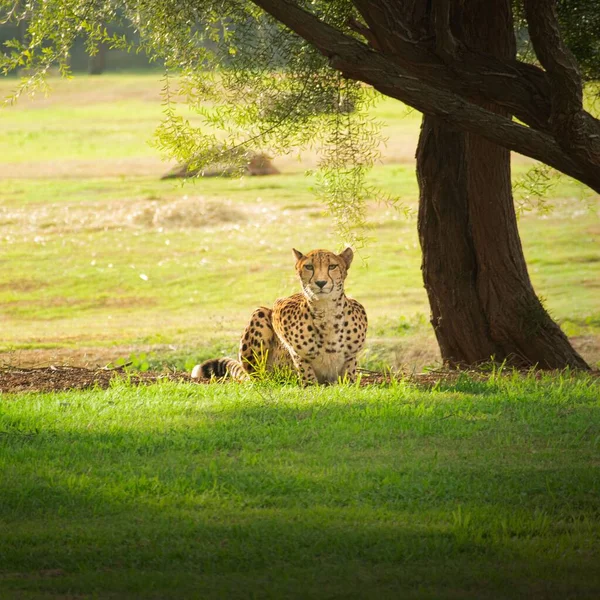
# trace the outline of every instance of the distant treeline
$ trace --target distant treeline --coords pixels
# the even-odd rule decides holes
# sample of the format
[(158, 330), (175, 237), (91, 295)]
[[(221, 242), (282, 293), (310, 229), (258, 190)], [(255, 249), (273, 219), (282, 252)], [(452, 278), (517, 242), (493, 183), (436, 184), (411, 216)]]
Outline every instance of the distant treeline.
[[(126, 70), (159, 69), (163, 64), (161, 60), (151, 60), (145, 52), (127, 52), (123, 50), (110, 49), (105, 43), (100, 45), (96, 54), (90, 56), (86, 48), (83, 38), (76, 40), (70, 52), (69, 64), (72, 72), (87, 72), (93, 74)], [(26, 43), (27, 23), (23, 20), (19, 25), (12, 23), (0, 24), (0, 51), (6, 51), (5, 41), (17, 39)], [(109, 36), (124, 37), (135, 46), (139, 38), (133, 27), (123, 19), (119, 24), (109, 23), (107, 29)], [(228, 23), (227, 27), (230, 31), (234, 28), (250, 49), (255, 47), (257, 39), (262, 37), (261, 32), (236, 24)], [(206, 44), (211, 47), (215, 47), (215, 42), (211, 40), (205, 40)], [(222, 64), (227, 64), (229, 58), (226, 53), (222, 58)], [(276, 63), (280, 57), (275, 50), (273, 57)], [(197, 28), (202, 31), (202, 25), (198, 23)], [(264, 25), (268, 27), (275, 25)]]
[[(158, 61), (150, 61), (148, 56), (142, 52), (138, 53), (134, 52), (128, 53), (122, 50), (113, 50), (103, 46), (99, 47), (99, 52), (91, 58), (86, 50), (83, 39), (76, 41), (70, 52), (70, 66), (73, 72), (85, 72), (96, 74), (126, 70), (142, 70), (160, 67), (162, 63)], [(7, 40), (22, 39), (26, 28), (23, 23), (21, 26), (12, 23), (0, 25), (0, 49), (5, 50), (4, 44)], [(135, 35), (129, 28), (109, 26), (108, 30), (110, 34), (127, 35), (128, 39), (135, 40)]]

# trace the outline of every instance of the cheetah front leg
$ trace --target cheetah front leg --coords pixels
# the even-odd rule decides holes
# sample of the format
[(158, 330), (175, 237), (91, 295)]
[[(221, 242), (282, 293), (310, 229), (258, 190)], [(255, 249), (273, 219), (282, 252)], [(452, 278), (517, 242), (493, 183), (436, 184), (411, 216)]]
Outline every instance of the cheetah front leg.
[(304, 386), (317, 384), (318, 382), (315, 372), (310, 362), (307, 358), (303, 358), (295, 354), (291, 356), (295, 367), (301, 379), (301, 384)]
[(357, 365), (357, 361), (356, 356), (354, 356), (346, 359), (344, 363), (342, 371), (342, 377), (347, 377), (350, 382), (353, 383), (356, 381)]

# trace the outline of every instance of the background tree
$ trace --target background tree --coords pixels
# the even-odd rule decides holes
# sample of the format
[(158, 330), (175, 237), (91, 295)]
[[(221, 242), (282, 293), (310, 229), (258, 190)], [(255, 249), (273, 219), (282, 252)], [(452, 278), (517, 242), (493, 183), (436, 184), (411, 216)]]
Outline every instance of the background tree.
[[(509, 0), (488, 3), (483, 0), (325, 1), (264, 0), (95, 2), (58, 0), (26, 4), (31, 15), (26, 42), (13, 44), (3, 60), (4, 71), (26, 65), (41, 74), (54, 60), (62, 64), (75, 37), (85, 34), (91, 47), (105, 41), (115, 47), (130, 47), (126, 39), (108, 35), (102, 23), (129, 19), (140, 33), (141, 47), (182, 75), (181, 89), (212, 129), (195, 128), (175, 113), (169, 76), (165, 77), (166, 118), (159, 131), (159, 145), (194, 168), (223, 157), (243, 164), (245, 152), (266, 147), (275, 154), (315, 142), (321, 146), (320, 190), (345, 232), (365, 221), (365, 201), (375, 193), (365, 185), (364, 174), (376, 158), (376, 126), (368, 118), (369, 91), (362, 83), (420, 110), (425, 115), (417, 155), (417, 171), (420, 188), (419, 231), (423, 254), (423, 273), (432, 311), (432, 323), (445, 361), (452, 365), (475, 363), (493, 358), (517, 364), (554, 368), (587, 366), (543, 308), (531, 286), (519, 238), (510, 185), (509, 150), (518, 151), (575, 178), (600, 192), (600, 123), (584, 108), (582, 75), (568, 43), (580, 54), (586, 77), (598, 72), (597, 8), (589, 1), (524, 0), (513, 5)], [(530, 64), (516, 57), (515, 29), (526, 24), (538, 64)], [(2, 2), (18, 21), (24, 14), (17, 4)], [(219, 110), (205, 110), (201, 100), (218, 100)], [(353, 114), (342, 108), (350, 103), (355, 109)], [(215, 129), (227, 133), (224, 139), (214, 133)], [(570, 33), (562, 39), (560, 25)]]
[(98, 46), (95, 50), (94, 54), (89, 55), (88, 62), (88, 74), (93, 75), (99, 75), (103, 73), (106, 67), (106, 61), (107, 47), (106, 43), (102, 42)]

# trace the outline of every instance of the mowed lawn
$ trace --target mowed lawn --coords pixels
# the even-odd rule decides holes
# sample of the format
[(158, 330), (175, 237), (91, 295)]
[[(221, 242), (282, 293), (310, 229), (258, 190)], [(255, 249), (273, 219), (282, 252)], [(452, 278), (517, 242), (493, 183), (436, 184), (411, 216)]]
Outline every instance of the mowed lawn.
[(5, 396), (0, 406), (0, 596), (23, 599), (103, 598), (496, 598), (593, 599), (600, 596), (600, 468), (600, 389), (596, 379), (566, 376), (496, 376), (484, 383), (465, 376), (428, 390), (400, 381), (385, 387), (338, 386), (306, 389), (255, 383), (219, 385), (168, 384), (134, 388), (120, 382), (107, 390)]
[[(161, 117), (160, 74), (111, 75), (50, 81), (52, 91), (49, 97), (21, 98), (16, 105), (0, 111), (0, 243), (0, 318), (2, 323), (1, 360), (13, 364), (104, 364), (126, 357), (149, 356), (152, 365), (166, 363), (184, 368), (209, 355), (234, 352), (240, 332), (253, 309), (296, 291), (292, 247), (305, 251), (321, 246), (341, 251), (344, 244), (312, 190), (314, 179), (304, 173), (317, 162), (313, 152), (274, 158), (282, 175), (238, 180), (204, 179), (186, 185), (158, 179), (169, 167), (149, 143)], [(382, 122), (386, 144), (382, 149), (382, 164), (372, 172), (372, 182), (400, 198), (399, 209), (372, 203), (368, 214), (370, 242), (360, 253), (349, 274), (347, 290), (365, 305), (371, 321), (364, 366), (379, 368), (387, 365), (418, 369), (438, 362), (439, 356), (428, 320), (429, 309), (422, 283), (416, 224), (417, 194), (413, 160), (420, 116), (394, 100), (382, 100), (372, 111)], [(564, 177), (548, 191), (544, 201), (555, 208), (548, 214), (536, 210), (522, 214), (520, 228), (532, 279), (545, 304), (590, 363), (600, 362), (600, 271), (598, 197)], [(517, 156), (514, 163), (516, 181), (530, 169), (531, 163)], [(0, 82), (0, 94), (6, 96), (14, 86), (14, 79)], [(195, 117), (182, 106), (183, 115)]]

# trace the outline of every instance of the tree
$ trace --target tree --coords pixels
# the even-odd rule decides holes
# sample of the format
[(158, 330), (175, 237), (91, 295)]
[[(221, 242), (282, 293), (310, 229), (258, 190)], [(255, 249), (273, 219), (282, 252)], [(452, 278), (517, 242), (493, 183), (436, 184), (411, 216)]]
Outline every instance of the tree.
[(88, 62), (88, 74), (93, 75), (99, 75), (103, 73), (106, 67), (106, 57), (107, 47), (105, 43), (100, 43), (97, 48), (97, 52), (95, 54), (89, 55)]
[[(4, 62), (6, 69), (25, 59), (42, 71), (49, 58), (59, 59), (73, 36), (85, 31), (91, 44), (107, 40), (99, 24), (115, 18), (130, 18), (139, 30), (144, 47), (184, 73), (185, 90), (193, 101), (216, 94), (229, 102), (218, 112), (204, 115), (209, 122), (231, 133), (228, 142), (218, 145), (216, 137), (196, 130), (179, 118), (168, 104), (161, 132), (162, 145), (170, 147), (182, 162), (214, 160), (214, 147), (235, 161), (258, 140), (278, 150), (312, 142), (316, 135), (324, 147), (321, 181), (333, 212), (349, 225), (364, 218), (364, 200), (373, 192), (364, 185), (364, 173), (375, 159), (372, 124), (368, 119), (368, 95), (361, 83), (418, 109), (424, 116), (417, 154), (417, 170), (420, 189), (419, 231), (423, 254), (423, 275), (432, 310), (432, 323), (445, 361), (451, 365), (472, 364), (493, 358), (521, 365), (537, 365), (545, 368), (588, 367), (538, 300), (531, 285), (521, 247), (511, 193), (509, 151), (517, 151), (549, 165), (600, 192), (600, 122), (584, 109), (582, 77), (576, 59), (560, 34), (561, 23), (573, 48), (580, 54), (587, 76), (600, 72), (597, 36), (578, 33), (600, 20), (600, 10), (589, 0), (525, 0), (521, 2), (473, 0), (345, 0), (315, 1), (295, 0), (147, 1), (121, 4), (118, 14), (113, 3), (57, 0), (33, 5), (30, 46), (16, 46)], [(519, 24), (526, 25), (538, 63), (516, 59), (515, 14)], [(47, 40), (46, 54), (31, 52), (39, 39)], [(354, 116), (339, 109), (348, 98), (356, 108)], [(218, 82), (204, 69), (219, 64)], [(164, 84), (168, 103), (169, 81)], [(126, 41), (111, 39), (113, 46)]]

